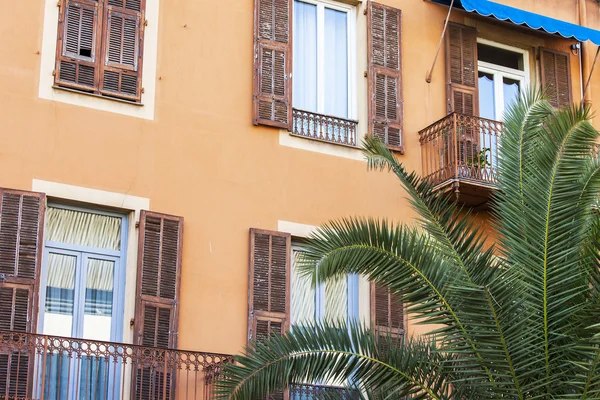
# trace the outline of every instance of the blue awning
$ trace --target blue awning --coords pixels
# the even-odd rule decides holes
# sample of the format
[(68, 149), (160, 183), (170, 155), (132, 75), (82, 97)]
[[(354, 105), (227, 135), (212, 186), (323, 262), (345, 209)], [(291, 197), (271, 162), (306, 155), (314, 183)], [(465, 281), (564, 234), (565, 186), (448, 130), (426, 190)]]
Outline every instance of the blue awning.
[[(566, 38), (571, 38), (582, 42), (588, 40), (600, 46), (600, 31), (581, 26), (527, 11), (486, 0), (455, 0), (455, 7), (464, 9), (469, 12), (475, 12), (483, 16), (495, 18), (502, 21), (509, 21), (518, 25), (524, 25), (537, 30), (541, 30), (553, 34), (558, 34)], [(452, 0), (432, 0), (443, 4), (449, 5)]]

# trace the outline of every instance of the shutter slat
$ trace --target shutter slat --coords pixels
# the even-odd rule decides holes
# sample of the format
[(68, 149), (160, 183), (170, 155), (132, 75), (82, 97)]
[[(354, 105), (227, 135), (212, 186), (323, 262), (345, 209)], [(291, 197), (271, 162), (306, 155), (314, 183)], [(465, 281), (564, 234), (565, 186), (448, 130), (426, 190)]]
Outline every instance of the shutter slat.
[(468, 115), (478, 115), (478, 72), (477, 49), (477, 32), (475, 28), (470, 27), (450, 22), (448, 28), (445, 40), (446, 46), (446, 72), (448, 84), (447, 89), (448, 109), (448, 113), (455, 112)]
[(368, 17), (369, 47), (368, 57), (369, 69), (369, 124), (371, 134), (383, 141), (392, 149), (403, 152), (402, 134), (403, 130), (403, 109), (401, 39), (401, 10), (369, 1)]
[(253, 92), (253, 114), (254, 124), (259, 124), (283, 128), (291, 129), (292, 120), (291, 89), (291, 26), (292, 0), (255, 0), (255, 25), (254, 29), (255, 49)]
[(558, 51), (544, 48), (540, 48), (540, 66), (541, 70), (542, 84), (545, 89), (550, 102), (553, 106), (559, 108), (567, 106), (572, 102), (571, 82), (570, 71), (570, 58), (568, 53)]
[(290, 279), (291, 236), (286, 233), (254, 229), (250, 229), (250, 261), (249, 284), (249, 340), (262, 340), (269, 337), (274, 331), (281, 335), (289, 326), (289, 319), (290, 297), (289, 293)]

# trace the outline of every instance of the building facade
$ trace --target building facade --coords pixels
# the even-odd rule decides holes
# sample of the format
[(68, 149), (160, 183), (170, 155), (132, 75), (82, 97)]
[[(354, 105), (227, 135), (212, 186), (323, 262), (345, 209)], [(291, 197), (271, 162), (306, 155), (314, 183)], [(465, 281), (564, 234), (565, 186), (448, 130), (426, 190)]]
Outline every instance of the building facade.
[(308, 320), (357, 319), (398, 334), (420, 334), (425, 328), (412, 324), (392, 295), (357, 276), (313, 286), (294, 269), (295, 255), (315, 227), (335, 218), (360, 215), (410, 222), (414, 216), (396, 179), (388, 173), (370, 172), (359, 148), (362, 138), (372, 134), (384, 140), (408, 169), (417, 171), (475, 211), (484, 224), (488, 219), (486, 205), (494, 186), (503, 112), (522, 90), (533, 85), (548, 87), (552, 104), (559, 107), (600, 96), (600, 74), (594, 69), (600, 26), (600, 6), (596, 0), (497, 0), (492, 8), (509, 14), (493, 14), (471, 7), (472, 0), (169, 0), (33, 0), (10, 2), (0, 17), (0, 110), (0, 194), (0, 398), (142, 398), (146, 399), (209, 398), (213, 376), (250, 340), (262, 338)]

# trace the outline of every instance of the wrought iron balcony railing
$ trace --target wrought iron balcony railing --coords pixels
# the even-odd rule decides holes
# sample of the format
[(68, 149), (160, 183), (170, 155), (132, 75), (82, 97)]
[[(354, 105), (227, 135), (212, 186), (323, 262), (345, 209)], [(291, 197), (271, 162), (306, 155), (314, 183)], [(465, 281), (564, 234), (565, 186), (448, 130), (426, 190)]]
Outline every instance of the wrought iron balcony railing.
[[(422, 158), (423, 176), (435, 185), (442, 186), (452, 185), (456, 192), (464, 191), (461, 186), (470, 186), (471, 191), (477, 191), (477, 187), (494, 187), (497, 181), (498, 152), (503, 126), (502, 122), (456, 113), (452, 113), (429, 126), (419, 132), (422, 152)], [(479, 196), (485, 197), (480, 190)]]
[(361, 398), (360, 393), (358, 390), (347, 389), (342, 387), (318, 385), (306, 384), (290, 385), (290, 400), (310, 400), (327, 399), (356, 400)]
[(356, 136), (358, 121), (335, 117), (301, 110), (293, 109), (293, 116), (292, 135), (321, 141), (336, 144), (355, 147), (357, 146)]
[(232, 362), (232, 356), (220, 354), (137, 346), (126, 344), (4, 331), (0, 331), (0, 399), (5, 400), (50, 400), (89, 399), (106, 400), (143, 399), (147, 400), (210, 399), (213, 394), (213, 381), (224, 364)]

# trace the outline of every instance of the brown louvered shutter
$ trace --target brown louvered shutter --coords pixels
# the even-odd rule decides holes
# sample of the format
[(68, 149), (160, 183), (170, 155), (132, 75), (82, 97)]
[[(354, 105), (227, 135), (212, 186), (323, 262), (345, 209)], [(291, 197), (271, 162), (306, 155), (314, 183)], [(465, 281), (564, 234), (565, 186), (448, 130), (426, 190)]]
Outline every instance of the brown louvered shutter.
[(393, 149), (403, 152), (403, 102), (401, 40), (401, 10), (376, 3), (368, 2), (368, 34), (369, 94), (369, 123), (371, 134), (379, 138)]
[(447, 101), (448, 113), (455, 112), (467, 115), (478, 115), (478, 72), (477, 49), (477, 32), (475, 28), (453, 23), (449, 23), (446, 38), (446, 64), (447, 86)]
[[(183, 230), (183, 218), (149, 211), (142, 211), (140, 216), (138, 254), (137, 291), (134, 334), (134, 341), (137, 345), (156, 348), (159, 357), (162, 348), (177, 348), (178, 332), (179, 295), (180, 286)], [(154, 365), (147, 366), (142, 363), (133, 371), (135, 398), (163, 398), (162, 393), (167, 393), (167, 398), (173, 398), (173, 386), (174, 372)]]
[(183, 218), (147, 211), (141, 211), (139, 230), (140, 229), (138, 257), (135, 343), (139, 345), (154, 347), (163, 347), (176, 348), (177, 342), (179, 289), (181, 272), (181, 257), (183, 233)]
[(101, 93), (105, 95), (139, 101), (141, 97), (141, 81), (143, 42), (143, 38), (145, 22), (144, 12), (145, 8), (145, 0), (106, 0), (105, 21), (103, 25), (103, 51), (102, 70), (100, 83)]
[(292, 16), (292, 0), (255, 0), (254, 37), (253, 121), (255, 125), (259, 124), (283, 128), (291, 130), (292, 120), (292, 84), (291, 80), (292, 34), (291, 26)]
[(390, 292), (389, 288), (371, 282), (371, 323), (375, 330), (381, 332), (389, 332), (396, 335), (401, 335), (404, 331), (404, 308), (403, 303), (399, 300), (397, 296)]
[[(4, 189), (0, 189), (0, 331), (10, 331), (36, 333), (38, 296), (41, 262), (43, 229), (46, 204), (44, 194)], [(0, 395), (8, 394), (10, 398), (25, 398), (32, 388), (27, 386), (27, 375), (33, 372), (32, 358), (25, 352), (0, 352)]]
[(56, 65), (55, 72), (55, 84), (90, 92), (97, 92), (99, 76), (97, 59), (100, 53), (100, 44), (99, 29), (102, 25), (102, 1), (86, 0), (62, 0), (59, 18)]
[[(256, 229), (250, 229), (249, 298), (248, 342), (267, 340), (272, 334), (280, 335), (289, 329), (290, 311), (290, 279), (291, 235), (287, 233)], [(288, 389), (268, 394), (267, 400), (281, 400), (289, 398)]]
[(542, 85), (547, 91), (550, 103), (555, 107), (559, 108), (570, 105), (572, 100), (570, 69), (570, 61), (569, 54), (554, 50), (544, 48), (540, 48), (540, 62)]
[(283, 334), (289, 327), (290, 298), (289, 294), (290, 280), (290, 262), (291, 234), (257, 229), (250, 229), (250, 236), (249, 302), (248, 341), (267, 339), (272, 333)]

